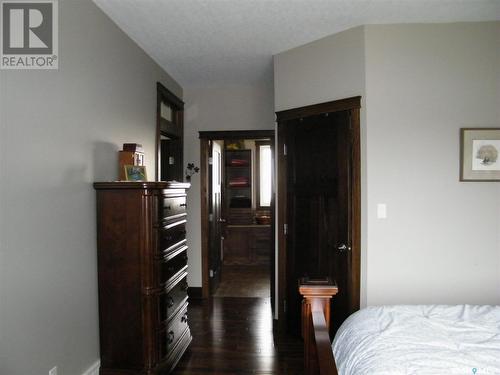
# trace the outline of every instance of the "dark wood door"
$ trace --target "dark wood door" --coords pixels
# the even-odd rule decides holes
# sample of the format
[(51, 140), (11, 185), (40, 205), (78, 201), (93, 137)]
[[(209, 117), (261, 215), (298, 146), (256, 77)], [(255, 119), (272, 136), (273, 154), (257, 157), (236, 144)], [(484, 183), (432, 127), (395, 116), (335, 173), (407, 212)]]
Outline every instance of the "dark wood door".
[(215, 292), (219, 284), (222, 270), (222, 253), (223, 229), (224, 221), (222, 211), (222, 199), (223, 161), (222, 142), (218, 141), (211, 141), (212, 145), (210, 171), (211, 188), (210, 207), (210, 253), (210, 264), (211, 276), (210, 289), (211, 293)]
[(334, 299), (332, 305), (332, 334), (351, 312), (349, 300), (349, 280), (351, 248), (350, 228), (351, 188), (351, 153), (350, 111), (341, 111), (310, 116), (286, 122), (287, 172), (287, 245), (287, 318), (289, 330), (297, 333), (300, 326), (300, 313), (301, 299), (297, 290), (297, 280), (305, 275), (312, 278), (329, 276), (337, 282), (339, 293)]

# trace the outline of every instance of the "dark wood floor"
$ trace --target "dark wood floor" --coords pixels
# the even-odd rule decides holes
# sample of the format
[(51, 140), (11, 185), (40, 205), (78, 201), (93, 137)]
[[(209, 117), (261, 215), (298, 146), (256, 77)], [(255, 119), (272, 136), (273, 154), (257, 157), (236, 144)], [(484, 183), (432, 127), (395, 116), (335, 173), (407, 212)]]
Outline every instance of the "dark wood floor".
[(263, 298), (270, 297), (270, 278), (269, 265), (256, 265), (252, 266), (234, 265), (225, 265), (222, 269), (222, 274), (220, 283), (213, 297), (254, 297)]
[(177, 375), (218, 374), (258, 374), (262, 375), (279, 374), (301, 375), (304, 373), (303, 366), (303, 345), (301, 339), (289, 337), (277, 339), (273, 336), (272, 316), (269, 298), (250, 298), (214, 297), (207, 300), (190, 300), (189, 311), (190, 324), (193, 340), (190, 347), (182, 358), (173, 374)]

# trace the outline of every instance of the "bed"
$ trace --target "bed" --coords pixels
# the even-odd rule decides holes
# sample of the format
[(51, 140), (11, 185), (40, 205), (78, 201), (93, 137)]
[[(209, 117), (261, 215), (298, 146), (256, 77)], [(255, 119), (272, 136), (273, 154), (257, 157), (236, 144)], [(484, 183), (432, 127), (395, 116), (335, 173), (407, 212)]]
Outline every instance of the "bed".
[(433, 306), (394, 306), (368, 307), (350, 316), (339, 329), (332, 345), (334, 355), (340, 374), (364, 374), (381, 375), (424, 374), (428, 375), (459, 374), (500, 374), (500, 307), (488, 306), (473, 306), (469, 305), (453, 306), (431, 305)]
[(435, 305), (408, 305), (369, 307), (352, 314), (340, 327), (331, 346), (329, 346), (327, 312), (330, 299), (336, 292), (336, 288), (329, 289), (324, 286), (319, 286), (313, 294), (314, 287), (309, 285), (304, 295), (303, 314), (303, 334), (305, 342), (306, 375), (409, 375), (500, 374), (500, 306), (484, 306), (462, 305), (457, 306)]

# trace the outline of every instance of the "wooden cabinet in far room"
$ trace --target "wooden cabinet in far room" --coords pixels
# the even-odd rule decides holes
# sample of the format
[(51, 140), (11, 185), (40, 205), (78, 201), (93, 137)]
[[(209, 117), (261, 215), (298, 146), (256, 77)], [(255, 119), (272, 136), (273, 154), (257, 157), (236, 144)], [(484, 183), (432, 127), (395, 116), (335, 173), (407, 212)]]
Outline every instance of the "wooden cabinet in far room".
[(226, 162), (225, 175), (226, 180), (225, 189), (226, 210), (230, 213), (235, 209), (252, 209), (252, 157), (251, 150), (244, 150), (225, 150), (225, 157)]
[(270, 259), (269, 255), (271, 230), (270, 225), (263, 225), (251, 224), (249, 225), (228, 225), (226, 228), (226, 236), (224, 242), (224, 258), (223, 263), (226, 265), (261, 265), (268, 264)]
[(259, 189), (257, 177), (258, 171), (254, 162), (256, 155), (255, 141), (248, 141), (245, 145), (250, 147), (246, 149), (225, 149), (225, 160), (224, 215), (226, 219), (224, 234), (223, 265), (257, 265), (268, 264), (270, 259), (270, 250), (271, 226), (257, 222), (258, 215), (269, 214), (269, 210), (256, 210), (255, 193)]

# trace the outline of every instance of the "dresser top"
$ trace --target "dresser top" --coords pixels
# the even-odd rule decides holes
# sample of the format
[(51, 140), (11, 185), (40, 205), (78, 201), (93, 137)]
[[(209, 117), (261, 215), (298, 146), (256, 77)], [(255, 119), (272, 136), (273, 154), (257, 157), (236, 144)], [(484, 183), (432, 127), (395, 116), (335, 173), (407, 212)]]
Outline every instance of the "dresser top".
[(179, 182), (175, 181), (161, 182), (151, 182), (139, 181), (135, 182), (131, 181), (116, 181), (114, 182), (94, 182), (93, 186), (96, 190), (111, 189), (187, 189), (191, 187), (190, 183)]

